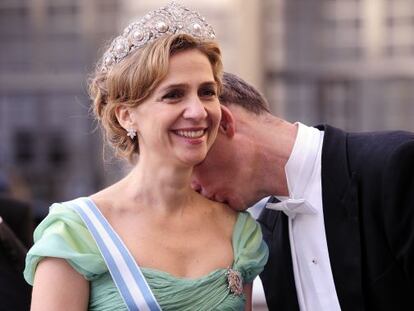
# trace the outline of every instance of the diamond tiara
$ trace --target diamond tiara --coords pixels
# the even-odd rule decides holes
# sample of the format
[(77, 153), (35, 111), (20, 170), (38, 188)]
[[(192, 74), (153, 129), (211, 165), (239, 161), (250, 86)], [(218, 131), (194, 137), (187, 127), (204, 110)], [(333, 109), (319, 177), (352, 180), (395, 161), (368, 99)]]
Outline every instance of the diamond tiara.
[(140, 48), (164, 35), (171, 34), (188, 34), (201, 40), (211, 40), (215, 39), (215, 34), (213, 29), (198, 12), (192, 11), (185, 7), (173, 1), (167, 5), (151, 12), (147, 13), (141, 20), (132, 23), (125, 28), (122, 34), (114, 39), (111, 44), (109, 49), (105, 53), (102, 60), (101, 71), (106, 72), (110, 70), (114, 64), (118, 63), (134, 50)]

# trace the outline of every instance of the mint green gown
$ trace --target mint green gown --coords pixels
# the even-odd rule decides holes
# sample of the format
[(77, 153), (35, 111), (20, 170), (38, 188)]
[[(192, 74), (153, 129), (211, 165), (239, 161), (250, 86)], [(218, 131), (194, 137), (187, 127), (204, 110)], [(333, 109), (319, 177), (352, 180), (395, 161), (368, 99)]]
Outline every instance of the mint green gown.
[[(93, 238), (81, 219), (75, 211), (60, 204), (53, 204), (47, 217), (39, 224), (34, 233), (34, 239), (35, 243), (28, 253), (24, 273), (24, 277), (29, 284), (33, 284), (36, 267), (40, 260), (45, 257), (56, 257), (65, 259), (72, 267), (90, 281), (90, 287), (89, 310), (128, 310), (125, 305), (112, 279), (105, 263)], [(245, 299), (243, 295), (235, 295), (229, 291), (226, 273), (227, 269), (219, 269), (211, 272), (207, 275), (196, 279), (180, 278), (158, 270), (141, 267), (142, 272), (159, 304), (163, 310), (244, 310)], [(240, 272), (244, 283), (251, 283), (254, 279), (263, 269), (268, 257), (268, 250), (263, 240), (260, 227), (247, 212), (239, 213), (234, 227), (232, 240), (234, 253), (234, 262), (232, 268)]]

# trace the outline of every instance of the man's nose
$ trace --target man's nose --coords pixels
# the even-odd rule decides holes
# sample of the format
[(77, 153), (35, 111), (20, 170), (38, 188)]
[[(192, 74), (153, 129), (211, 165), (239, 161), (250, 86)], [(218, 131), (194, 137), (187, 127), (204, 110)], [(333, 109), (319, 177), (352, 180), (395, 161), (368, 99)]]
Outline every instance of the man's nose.
[(195, 97), (190, 98), (188, 102), (184, 113), (184, 117), (189, 119), (193, 119), (198, 121), (206, 118), (208, 114), (203, 103), (198, 96), (193, 96)]

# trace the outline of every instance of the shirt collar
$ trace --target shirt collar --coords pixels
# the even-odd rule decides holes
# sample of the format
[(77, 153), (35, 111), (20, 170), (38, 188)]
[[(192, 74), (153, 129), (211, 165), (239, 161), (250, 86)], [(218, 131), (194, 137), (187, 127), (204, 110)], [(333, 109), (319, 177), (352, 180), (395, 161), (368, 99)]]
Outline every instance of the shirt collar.
[(298, 130), (296, 139), (290, 156), (286, 164), (285, 169), (289, 193), (289, 198), (295, 199), (299, 199), (303, 198), (309, 183), (312, 179), (313, 175), (316, 171), (315, 168), (321, 158), (317, 156), (321, 152), (323, 141), (323, 132), (313, 127), (309, 127), (297, 121)]

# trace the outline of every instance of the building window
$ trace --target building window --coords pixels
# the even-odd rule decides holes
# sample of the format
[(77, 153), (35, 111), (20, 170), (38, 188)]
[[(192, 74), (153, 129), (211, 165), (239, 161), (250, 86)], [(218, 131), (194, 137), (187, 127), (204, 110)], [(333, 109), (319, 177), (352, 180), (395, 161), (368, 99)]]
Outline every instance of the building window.
[(410, 0), (394, 0), (392, 1), (387, 1), (386, 4), (384, 23), (386, 34), (385, 33), (384, 54), (389, 57), (411, 56), (414, 55), (414, 38), (412, 35), (414, 31), (414, 2)]
[(0, 4), (0, 35), (3, 39), (4, 36), (10, 37), (11, 36), (21, 36), (28, 37), (30, 29), (29, 18), (29, 8), (25, 5), (11, 5), (9, 6)]
[(47, 25), (46, 29), (48, 33), (55, 34), (79, 33), (79, 23), (80, 9), (79, 5), (73, 3), (70, 3), (63, 5), (52, 4), (47, 7)]
[(65, 142), (64, 135), (55, 129), (53, 132), (48, 135), (47, 153), (48, 161), (49, 165), (55, 168), (60, 168), (67, 162), (68, 158), (68, 153), (66, 149), (67, 144)]
[(35, 160), (36, 150), (36, 137), (30, 130), (26, 129), (17, 129), (14, 134), (13, 142), (14, 148), (14, 157), (16, 164), (21, 165), (28, 165)]
[(333, 79), (331, 80), (323, 80), (318, 83), (319, 95), (319, 100), (316, 101), (319, 109), (318, 109), (323, 121), (338, 127), (346, 129), (353, 129), (358, 122), (358, 105), (356, 105), (356, 92), (355, 85), (352, 81), (344, 79)]
[(352, 61), (359, 60), (362, 56), (362, 37), (361, 35), (364, 24), (361, 14), (360, 2), (355, 0), (344, 1), (334, 0), (325, 0), (322, 4), (322, 21), (321, 25), (322, 29), (322, 41), (321, 43), (324, 51), (324, 59), (331, 61)]
[(393, 80), (385, 81), (384, 88), (385, 116), (386, 116), (386, 127), (390, 129), (402, 129), (414, 131), (414, 122), (413, 124), (414, 116), (414, 79), (397, 79)]

